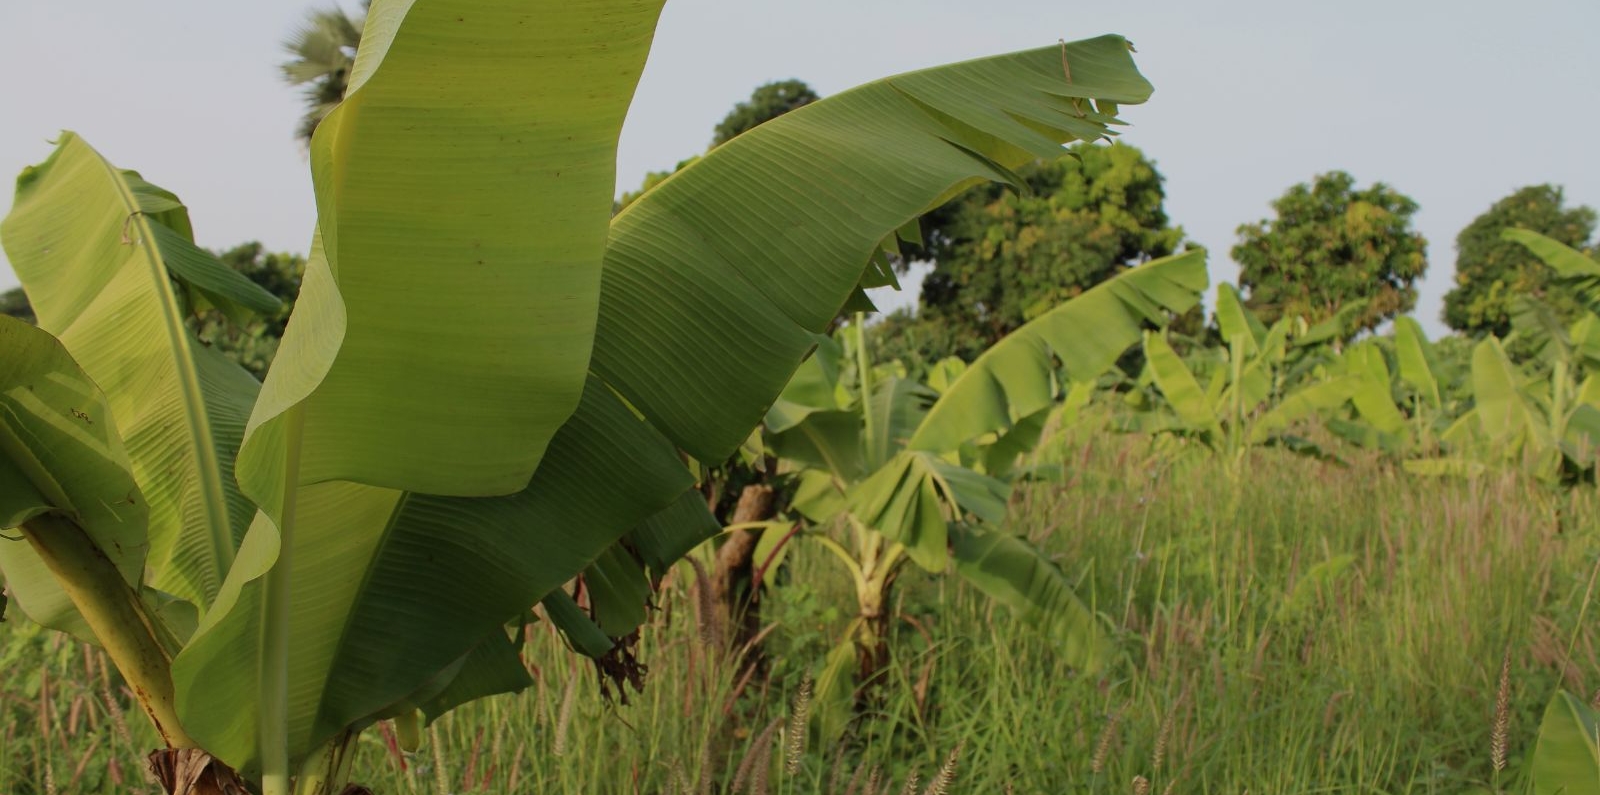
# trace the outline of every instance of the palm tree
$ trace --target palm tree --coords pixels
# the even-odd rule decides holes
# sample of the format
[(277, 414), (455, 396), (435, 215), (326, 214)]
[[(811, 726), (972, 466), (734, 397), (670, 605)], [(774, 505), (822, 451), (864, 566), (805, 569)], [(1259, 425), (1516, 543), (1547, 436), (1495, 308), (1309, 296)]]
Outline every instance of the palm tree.
[(324, 9), (311, 11), (303, 22), (283, 44), (294, 59), (280, 64), (284, 78), (290, 85), (303, 86), (307, 109), (296, 131), (296, 138), (308, 146), (318, 124), (343, 98), (364, 22), (367, 2), (362, 2), (362, 15), (353, 18), (337, 5)]

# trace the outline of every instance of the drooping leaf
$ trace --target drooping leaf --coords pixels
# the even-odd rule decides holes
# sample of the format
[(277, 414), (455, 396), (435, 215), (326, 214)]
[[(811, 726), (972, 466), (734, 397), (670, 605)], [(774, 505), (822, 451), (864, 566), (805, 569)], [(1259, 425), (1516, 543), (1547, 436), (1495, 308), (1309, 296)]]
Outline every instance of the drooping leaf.
[(1507, 305), (1512, 327), (1518, 339), (1526, 345), (1534, 357), (1549, 363), (1569, 360), (1572, 353), (1566, 328), (1550, 305), (1532, 295), (1513, 296)]
[(864, 474), (865, 464), (863, 458), (861, 417), (858, 412), (837, 410), (811, 413), (806, 419), (782, 433), (773, 433), (770, 437), (771, 450), (778, 458), (802, 467), (824, 470), (842, 481), (852, 481)]
[(494, 631), (470, 653), (446, 686), (420, 705), (427, 723), (431, 723), (444, 713), (462, 704), (492, 695), (519, 692), (534, 683), (519, 655), (519, 645), (503, 631)]
[(843, 353), (840, 344), (831, 338), (817, 335), (818, 344), (812, 355), (800, 364), (767, 413), (763, 423), (772, 433), (781, 433), (793, 427), (815, 412), (837, 410), (847, 408), (838, 404), (835, 391), (838, 384), (840, 363)]
[(998, 523), (1004, 520), (1011, 487), (1006, 483), (921, 451), (904, 451), (895, 456), (879, 470), (848, 489), (847, 502), (851, 514), (865, 525), (904, 545), (911, 559), (926, 570), (940, 572), (945, 569), (948, 558), (948, 524), (969, 514), (987, 522)]
[(599, 657), (611, 649), (615, 644), (599, 626), (586, 615), (569, 594), (558, 588), (546, 596), (541, 603), (549, 617), (576, 651), (591, 657)]
[(1116, 654), (1115, 644), (1102, 620), (1093, 609), (1080, 600), (1058, 568), (1025, 540), (1005, 533), (964, 528), (952, 535), (951, 554), (956, 572), (986, 594), (1016, 611), (1024, 621), (1049, 628), (1053, 639), (1060, 643), (1063, 658), (1085, 673), (1093, 674), (1103, 670)]
[(923, 456), (910, 452), (899, 454), (864, 479), (847, 487), (846, 497), (849, 513), (864, 525), (905, 546), (908, 557), (928, 571), (943, 571), (947, 560), (947, 527), (949, 520), (930, 476), (930, 470)]
[(835, 645), (825, 657), (813, 689), (812, 719), (824, 744), (835, 743), (844, 732), (853, 716), (854, 694), (853, 669), (857, 660), (856, 645), (848, 630), (845, 640)]
[(663, 576), (670, 567), (703, 541), (717, 535), (721, 530), (715, 518), (710, 512), (702, 495), (698, 491), (688, 490), (663, 510), (653, 515), (629, 532), (627, 540), (638, 553), (646, 567), (657, 577)]
[(621, 637), (630, 633), (648, 618), (647, 609), (652, 590), (641, 562), (632, 557), (631, 553), (620, 545), (613, 545), (601, 553), (583, 573), (583, 579), (595, 621), (609, 637)]
[(812, 523), (825, 523), (841, 513), (846, 507), (843, 481), (838, 480), (825, 471), (814, 469), (804, 469), (799, 474), (795, 492), (791, 499), (791, 506)]
[[(958, 191), (983, 179), (1005, 179), (1008, 170), (1037, 157), (1059, 157), (1062, 142), (1107, 135), (1106, 121), (1081, 116), (1074, 97), (1141, 103), (1150, 90), (1131, 62), (1125, 39), (1110, 36), (901, 75), (844, 92), (781, 116), (718, 147), (626, 208), (613, 222), (593, 365), (596, 372), (661, 427), (668, 437), (699, 460), (721, 460), (734, 448), (771, 403), (818, 332), (837, 314), (881, 239)], [(1072, 67), (1070, 83), (1062, 70), (1063, 50)]]
[[(147, 549), (145, 542), (148, 507), (130, 471), (131, 467), (107, 400), (57, 340), (44, 330), (0, 314), (0, 528), (16, 528), (44, 513), (56, 513), (81, 529), (93, 545), (109, 558), (130, 586), (138, 589)], [(43, 626), (68, 632), (87, 642), (98, 642), (73, 604), (30, 544), (19, 539), (0, 539), (0, 569), (8, 591), (24, 614)]]
[(1362, 387), (1365, 380), (1362, 376), (1344, 375), (1320, 382), (1308, 384), (1292, 392), (1265, 414), (1258, 418), (1251, 427), (1251, 440), (1260, 443), (1302, 421), (1327, 413), (1349, 401)]
[(1204, 252), (1197, 250), (1138, 266), (1087, 291), (1026, 324), (986, 351), (945, 391), (911, 439), (910, 448), (942, 453), (957, 449), (963, 442), (1011, 428), (1014, 423), (1051, 406), (1057, 394), (1052, 357), (1060, 360), (1069, 381), (1091, 381), (1110, 367), (1125, 350), (1138, 342), (1145, 324), (1163, 324), (1169, 314), (1181, 314), (1197, 303), (1207, 282)]
[(1520, 243), (1547, 265), (1556, 271), (1558, 281), (1565, 287), (1574, 291), (1583, 300), (1590, 311), (1600, 312), (1600, 264), (1575, 249), (1533, 231), (1519, 228), (1510, 228), (1501, 231), (1501, 239)]
[(247, 372), (195, 339), (184, 325), (184, 304), (199, 298), (236, 309), (270, 306), (253, 283), (194, 246), (186, 209), (176, 198), (132, 172), (118, 170), (78, 136), (66, 131), (47, 161), (25, 170), (18, 180), (15, 206), (0, 226), (0, 239), (37, 315), (40, 327), (56, 335), (88, 376), (103, 391), (149, 509), (149, 584), (205, 607), (217, 591), (254, 510), (235, 485), (232, 462), (259, 385)]

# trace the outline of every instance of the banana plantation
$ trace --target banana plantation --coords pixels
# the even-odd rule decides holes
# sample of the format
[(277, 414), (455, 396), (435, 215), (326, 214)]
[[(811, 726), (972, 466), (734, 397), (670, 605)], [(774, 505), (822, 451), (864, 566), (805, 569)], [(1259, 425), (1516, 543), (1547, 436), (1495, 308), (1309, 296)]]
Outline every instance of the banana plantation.
[[(289, 293), (272, 289), (200, 243), (185, 199), (71, 130), (21, 175), (0, 238), (29, 310), (0, 315), (0, 573), (6, 590), (0, 636), (0, 792), (267, 795), (390, 793), (850, 793), (1349, 792), (1600, 793), (1600, 632), (1591, 611), (1600, 570), (1600, 268), (1592, 250), (1524, 227), (1497, 230), (1492, 242), (1535, 263), (1538, 289), (1506, 288), (1502, 327), (1430, 337), (1387, 293), (1341, 301), (1265, 300), (1267, 287), (1212, 282), (1220, 258), (1163, 230), (1141, 254), (1082, 285), (1054, 285), (1011, 321), (991, 301), (978, 311), (989, 335), (963, 355), (912, 355), (908, 316), (883, 320), (875, 302), (920, 262), (965, 245), (951, 203), (982, 194), (981, 213), (1032, 200), (1044, 169), (1122, 167), (1100, 155), (1153, 92), (1127, 39), (1111, 34), (909, 72), (785, 107), (615, 202), (619, 137), (654, 41), (663, 0), (376, 0), (358, 25), (318, 12), (316, 28), (350, 39), (338, 67), (348, 79), (305, 124), (317, 219)], [(1022, 238), (970, 236), (996, 252)]]

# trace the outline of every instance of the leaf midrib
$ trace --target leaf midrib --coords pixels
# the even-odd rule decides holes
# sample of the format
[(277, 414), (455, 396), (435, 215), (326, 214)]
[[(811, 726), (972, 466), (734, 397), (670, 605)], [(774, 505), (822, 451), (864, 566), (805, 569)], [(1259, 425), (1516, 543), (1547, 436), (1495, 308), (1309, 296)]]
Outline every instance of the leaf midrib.
[[(124, 225), (132, 224), (138, 229), (138, 239), (124, 243), (139, 246), (149, 270), (154, 294), (160, 306), (169, 347), (172, 351), (189, 431), (189, 440), (197, 465), (201, 499), (216, 579), (218, 585), (234, 562), (233, 544), (217, 454), (193, 356), (162, 259), (149, 221), (117, 169), (98, 153), (94, 152), (128, 213)], [(209, 595), (211, 588), (203, 585), (201, 589)], [(207, 606), (199, 605), (202, 615)]]

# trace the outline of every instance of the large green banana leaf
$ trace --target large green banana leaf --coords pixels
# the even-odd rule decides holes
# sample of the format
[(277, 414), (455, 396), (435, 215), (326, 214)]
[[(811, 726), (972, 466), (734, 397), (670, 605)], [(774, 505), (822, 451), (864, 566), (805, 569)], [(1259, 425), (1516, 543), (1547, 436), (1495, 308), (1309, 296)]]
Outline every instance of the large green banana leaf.
[(1108, 369), (1125, 350), (1138, 342), (1145, 324), (1164, 324), (1169, 314), (1180, 314), (1196, 304), (1207, 283), (1204, 251), (1195, 250), (1133, 268), (1093, 288), (1024, 325), (985, 352), (942, 395), (909, 441), (909, 448), (942, 453), (957, 449), (963, 442), (1010, 429), (1014, 423), (1050, 407), (1057, 396), (1052, 357), (1059, 359), (1070, 381), (1090, 381)]
[(1442, 407), (1441, 393), (1434, 372), (1431, 348), (1422, 329), (1415, 319), (1408, 315), (1395, 318), (1395, 346), (1398, 376), (1401, 381), (1410, 385), (1427, 405), (1437, 411)]
[(1538, 233), (1523, 229), (1506, 229), (1501, 232), (1502, 239), (1522, 244), (1556, 272), (1558, 280), (1566, 287), (1573, 290), (1586, 304), (1590, 311), (1600, 313), (1600, 263), (1572, 248)]
[(273, 482), (281, 479), (279, 440), (290, 408), (300, 410), (299, 479), (305, 483), (346, 480), (427, 493), (475, 496), (512, 493), (526, 486), (549, 440), (576, 407), (589, 364), (620, 128), (651, 40), (660, 4), (611, 0), (501, 5), (444, 0), (379, 2), (371, 12), (344, 102), (318, 126), (311, 152), (326, 270), (324, 278), (308, 278), (279, 355), (288, 359), (270, 372), (240, 464), (241, 481), (258, 504), (274, 506)]
[(1519, 342), (1523, 343), (1534, 357), (1549, 364), (1571, 360), (1572, 352), (1567, 328), (1557, 316), (1553, 307), (1536, 297), (1529, 295), (1516, 295), (1511, 298), (1508, 308), (1511, 326)]
[[(0, 316), (0, 396), (0, 528), (15, 528), (41, 514), (53, 511), (71, 520), (115, 566), (129, 586), (138, 589), (146, 552), (145, 535), (149, 508), (130, 471), (130, 465), (106, 398), (51, 334), (10, 317)], [(28, 543), (0, 540), (0, 568), (8, 591), (24, 614), (41, 625), (68, 632), (91, 643), (97, 640), (67, 595)]]
[(1290, 393), (1274, 407), (1256, 420), (1250, 427), (1252, 443), (1265, 443), (1275, 435), (1291, 428), (1295, 423), (1327, 414), (1348, 401), (1361, 390), (1367, 378), (1359, 375), (1342, 375), (1323, 381), (1308, 384)]
[(907, 378), (890, 377), (873, 382), (871, 412), (875, 419), (873, 430), (876, 438), (865, 440), (865, 448), (877, 451), (882, 460), (868, 460), (869, 467), (881, 466), (887, 458), (904, 449), (908, 441), (924, 421), (929, 410), (939, 396), (929, 388)]
[(1532, 757), (1533, 792), (1537, 795), (1600, 795), (1600, 713), (1569, 693), (1560, 690), (1550, 702), (1545, 711)]
[[(600, 384), (592, 382), (576, 415), (555, 437), (529, 489), (501, 498), (445, 498), (337, 482), (301, 488), (292, 550), (280, 555), (271, 523), (259, 518), (241, 550), (239, 571), (174, 666), (184, 724), (210, 751), (239, 768), (255, 764), (256, 722), (251, 714), (262, 665), (262, 576), (274, 560), (293, 560), (296, 584), (288, 611), (294, 652), (289, 669), (291, 759), (300, 757), (353, 723), (382, 712), (480, 644), (505, 621), (590, 565), (622, 534), (674, 506), (691, 482), (670, 446)], [(237, 713), (215, 710), (216, 703), (236, 704)]]
[(1117, 104), (1143, 102), (1151, 88), (1134, 68), (1125, 39), (1108, 36), (896, 76), (829, 97), (762, 125), (717, 148), (654, 188), (615, 217), (606, 261), (593, 367), (609, 384), (660, 427), (672, 441), (702, 461), (720, 461), (746, 438), (823, 328), (839, 312), (881, 241), (907, 222), (981, 179), (1010, 179), (1009, 170), (1036, 158), (1059, 158), (1063, 142), (1106, 136)]
[(1475, 346), (1472, 355), (1472, 379), (1478, 427), (1490, 443), (1512, 452), (1528, 444), (1537, 449), (1547, 448), (1553, 440), (1548, 437), (1548, 426), (1538, 409), (1523, 392), (1522, 378), (1498, 341), (1491, 336)]
[(762, 423), (769, 432), (776, 434), (783, 433), (798, 425), (816, 412), (848, 409), (849, 405), (841, 405), (838, 394), (840, 366), (843, 355), (842, 347), (834, 338), (818, 335), (818, 347), (798, 367), (765, 416)]
[(1346, 371), (1359, 378), (1359, 386), (1350, 398), (1360, 416), (1382, 434), (1395, 435), (1403, 433), (1406, 427), (1406, 420), (1394, 402), (1391, 375), (1383, 352), (1374, 341), (1368, 340), (1346, 349), (1343, 355)]
[(54, 333), (106, 396), (149, 510), (149, 585), (205, 607), (217, 591), (254, 510), (233, 481), (233, 457), (259, 386), (247, 372), (193, 338), (184, 326), (185, 311), (205, 304), (263, 309), (276, 305), (274, 298), (194, 245), (186, 209), (173, 195), (148, 183), (135, 172), (117, 170), (77, 135), (64, 131), (56, 149), (44, 163), (25, 170), (19, 179), (14, 209), (0, 225), (0, 238), (44, 330)]
[(1049, 628), (1052, 639), (1060, 643), (1064, 659), (1087, 673), (1097, 673), (1111, 661), (1116, 649), (1105, 623), (1094, 610), (1079, 599), (1071, 584), (1058, 568), (1026, 540), (1000, 532), (988, 532), (960, 527), (952, 536), (951, 554), (956, 572), (986, 594), (1013, 609), (1026, 621)]
[(948, 566), (949, 526), (970, 514), (983, 521), (996, 524), (1004, 521), (1010, 490), (1009, 484), (946, 461), (925, 451), (901, 451), (866, 478), (850, 486), (846, 492), (847, 505), (852, 515), (866, 526), (905, 546), (909, 557), (921, 567), (931, 572), (941, 572)]
[(1266, 338), (1267, 329), (1255, 315), (1245, 308), (1236, 289), (1231, 284), (1223, 283), (1218, 285), (1217, 294), (1217, 303), (1215, 313), (1219, 329), (1225, 344), (1239, 337), (1244, 340), (1244, 351), (1247, 356), (1254, 356)]
[(1206, 434), (1212, 445), (1221, 441), (1222, 429), (1216, 406), (1202, 389), (1192, 373), (1166, 340), (1164, 333), (1146, 332), (1144, 336), (1144, 348), (1148, 370), (1156, 385), (1179, 418), (1194, 432)]

